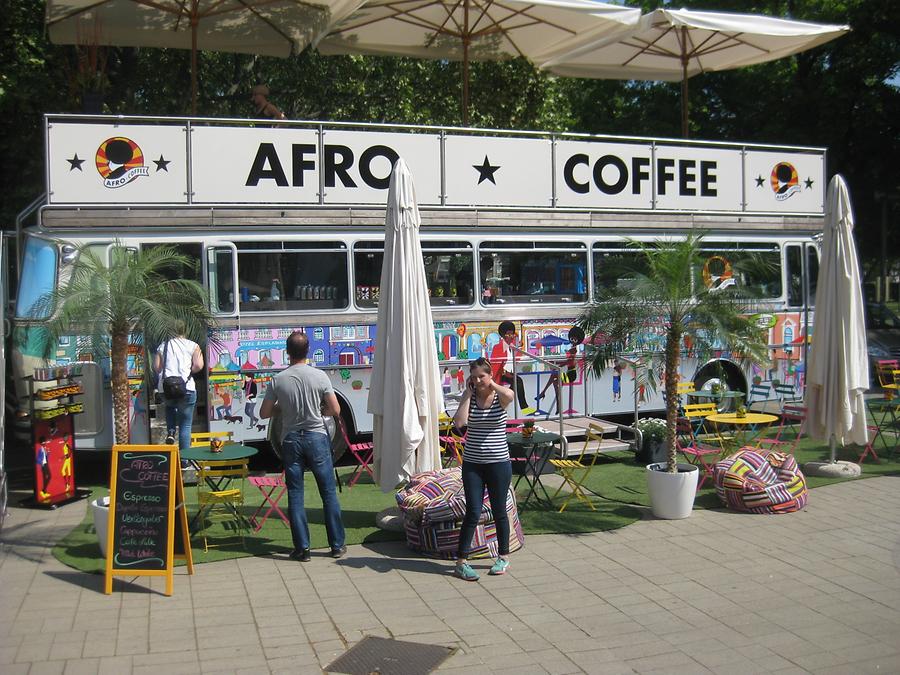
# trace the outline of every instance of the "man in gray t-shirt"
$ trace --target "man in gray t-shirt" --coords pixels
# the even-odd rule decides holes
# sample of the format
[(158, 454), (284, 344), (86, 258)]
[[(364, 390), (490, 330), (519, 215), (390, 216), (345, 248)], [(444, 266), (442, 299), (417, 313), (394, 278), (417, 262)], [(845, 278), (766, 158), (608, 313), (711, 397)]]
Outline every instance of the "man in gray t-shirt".
[(273, 377), (259, 412), (261, 418), (268, 418), (276, 414), (281, 414), (281, 441), (288, 500), (288, 506), (294, 549), (290, 554), (291, 558), (305, 562), (311, 560), (308, 523), (304, 505), (304, 473), (308, 467), (314, 474), (323, 503), (326, 529), (332, 557), (339, 558), (346, 552), (344, 529), (336, 489), (330, 441), (323, 417), (340, 415), (340, 407), (328, 376), (310, 365), (307, 359), (309, 344), (307, 335), (297, 330), (288, 337), (286, 347), (291, 366)]

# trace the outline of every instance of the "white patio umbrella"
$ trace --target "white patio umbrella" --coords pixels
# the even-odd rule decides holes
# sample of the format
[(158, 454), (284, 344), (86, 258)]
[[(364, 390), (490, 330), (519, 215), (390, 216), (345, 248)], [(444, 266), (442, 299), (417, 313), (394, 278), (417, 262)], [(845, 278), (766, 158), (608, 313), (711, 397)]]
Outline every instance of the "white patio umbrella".
[(468, 67), (471, 60), (485, 61), (523, 57), (537, 63), (556, 55), (556, 45), (565, 42), (568, 50), (607, 35), (616, 35), (635, 26), (640, 17), (640, 10), (588, 0), (371, 0), (330, 30), (318, 45), (319, 52), (326, 54), (354, 54), (387, 55), (462, 61), (462, 107), (464, 124), (468, 124)]
[(836, 174), (829, 183), (817, 289), (815, 323), (807, 365), (805, 399), (807, 410), (805, 430), (811, 437), (830, 441), (831, 461), (835, 462), (835, 445), (848, 442), (863, 445), (867, 442), (866, 409), (863, 394), (869, 386), (869, 374), (862, 288), (856, 248), (852, 231), (854, 224), (848, 189), (842, 176)]
[(404, 160), (398, 159), (391, 174), (386, 216), (384, 251), (377, 319), (376, 340), (367, 410), (374, 416), (374, 464), (376, 479), (384, 492), (390, 491), (414, 474), (440, 468), (440, 452), (438, 436), (438, 417), (442, 408), (442, 391), (433, 331), (432, 316), (419, 237), (420, 218), (412, 177)]
[(850, 26), (820, 24), (758, 15), (700, 11), (658, 9), (643, 16), (633, 31), (627, 34), (599, 39), (591, 44), (573, 44), (572, 48), (541, 63), (540, 67), (563, 76), (606, 79), (681, 81), (682, 134), (687, 138), (688, 102), (688, 79), (703, 72), (726, 70), (762, 63), (807, 50), (836, 38), (848, 31)]
[(196, 113), (197, 79), (197, 50), (255, 54), (267, 56), (287, 57), (300, 52), (319, 37), (330, 25), (358, 7), (363, 0), (46, 0), (46, 22), (51, 42), (58, 44), (80, 44), (187, 49), (191, 51), (192, 113)]

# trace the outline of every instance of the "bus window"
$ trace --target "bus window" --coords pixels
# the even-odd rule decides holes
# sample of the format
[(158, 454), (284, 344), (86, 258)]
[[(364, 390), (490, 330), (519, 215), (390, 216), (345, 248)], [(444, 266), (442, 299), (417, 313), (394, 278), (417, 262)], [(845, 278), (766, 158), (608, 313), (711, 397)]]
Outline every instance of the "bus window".
[(293, 242), (259, 241), (255, 242), (237, 242), (239, 303), (241, 312), (342, 309), (348, 307), (347, 246), (341, 242)]
[(803, 306), (802, 259), (801, 246), (792, 244), (785, 247), (786, 275), (788, 286), (787, 301), (788, 307), (799, 307)]
[(383, 242), (379, 241), (375, 242), (369, 241), (367, 242), (357, 242), (354, 246), (354, 261), (355, 299), (356, 305), (362, 308), (373, 308), (377, 306), (380, 295), (380, 285), (383, 257)]
[(180, 269), (171, 268), (164, 270), (163, 276), (171, 280), (182, 278), (191, 279), (201, 284), (201, 272), (199, 263), (201, 255), (201, 244), (195, 243), (153, 242), (155, 243), (145, 243), (141, 245), (146, 251), (161, 246), (168, 246), (174, 248), (176, 252), (188, 258), (191, 264)]
[(472, 305), (474, 301), (474, 260), (472, 243), (464, 242), (434, 242), (426, 241), (422, 243), (424, 268), (432, 306), (449, 306)]
[(806, 244), (807, 260), (807, 265), (806, 269), (808, 294), (808, 304), (811, 308), (815, 306), (819, 268), (819, 261), (818, 252), (816, 246), (811, 244)]
[(479, 249), (480, 271), (480, 293), (483, 304), (584, 302), (587, 297), (587, 258), (585, 245), (577, 242), (494, 242), (483, 242)]
[(595, 295), (600, 296), (604, 290), (608, 290), (620, 287), (627, 288), (633, 284), (637, 274), (645, 275), (647, 271), (646, 258), (641, 250), (622, 242), (599, 242), (593, 246), (593, 268)]
[[(422, 241), (423, 263), (432, 306), (462, 306), (474, 304), (474, 259), (472, 243), (456, 241)], [(380, 285), (383, 260), (383, 242), (379, 241), (356, 242), (354, 249), (355, 301), (360, 308), (373, 308), (377, 306), (380, 295)]]
[[(782, 283), (780, 250), (776, 244), (761, 242), (730, 242), (704, 241), (703, 256), (715, 263), (709, 267), (718, 273), (718, 282), (723, 289), (726, 285), (735, 285), (745, 290), (751, 297), (761, 299), (771, 299), (780, 298), (782, 294)], [(704, 275), (704, 279), (712, 277)]]
[(40, 307), (40, 316), (31, 315), (33, 310), (42, 297), (49, 293), (55, 288), (57, 275), (57, 248), (54, 242), (32, 236), (28, 236), (23, 255), (22, 273), (18, 291), (18, 303), (16, 309), (16, 318), (46, 318), (49, 314), (49, 307)]
[(212, 312), (230, 314), (234, 312), (235, 306), (235, 287), (233, 269), (233, 249), (229, 246), (216, 246), (207, 249), (207, 267), (208, 285)]

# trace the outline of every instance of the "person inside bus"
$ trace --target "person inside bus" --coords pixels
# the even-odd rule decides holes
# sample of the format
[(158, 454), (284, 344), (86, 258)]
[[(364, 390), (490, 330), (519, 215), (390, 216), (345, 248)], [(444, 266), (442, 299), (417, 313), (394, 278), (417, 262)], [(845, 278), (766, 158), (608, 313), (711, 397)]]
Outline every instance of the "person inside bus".
[(497, 331), (501, 338), (492, 348), (490, 358), (493, 370), (493, 379), (503, 384), (511, 387), (515, 385), (521, 415), (529, 415), (535, 412), (535, 408), (529, 406), (525, 392), (524, 383), (521, 377), (514, 373), (513, 362), (515, 357), (514, 350), (516, 339), (515, 325), (507, 319), (499, 324)]
[(256, 117), (263, 117), (278, 120), (285, 120), (286, 116), (280, 109), (268, 100), (270, 90), (268, 86), (264, 84), (257, 84), (251, 90), (251, 100), (255, 108)]

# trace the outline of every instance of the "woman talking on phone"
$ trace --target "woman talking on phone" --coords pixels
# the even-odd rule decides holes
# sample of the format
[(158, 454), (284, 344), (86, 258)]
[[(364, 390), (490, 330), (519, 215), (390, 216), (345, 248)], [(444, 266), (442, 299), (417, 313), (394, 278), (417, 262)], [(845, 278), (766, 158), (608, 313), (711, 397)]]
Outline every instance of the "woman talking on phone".
[(514, 395), (511, 389), (493, 380), (491, 362), (484, 358), (470, 362), (470, 374), (467, 386), (454, 417), (454, 425), (458, 428), (468, 426), (463, 455), (462, 478), (466, 502), (466, 511), (459, 537), (459, 545), (455, 574), (463, 580), (478, 581), (479, 575), (467, 562), (472, 539), (482, 511), (484, 489), (487, 488), (494, 519), (499, 550), (499, 555), (489, 573), (493, 575), (502, 575), (508, 570), (510, 528), (506, 505), (512, 471), (506, 434), (507, 406), (512, 402)]

